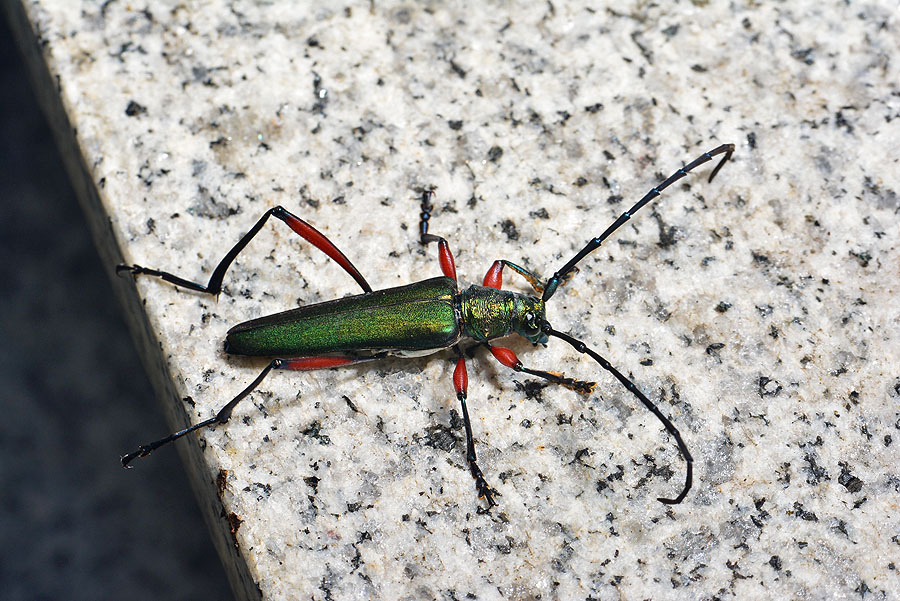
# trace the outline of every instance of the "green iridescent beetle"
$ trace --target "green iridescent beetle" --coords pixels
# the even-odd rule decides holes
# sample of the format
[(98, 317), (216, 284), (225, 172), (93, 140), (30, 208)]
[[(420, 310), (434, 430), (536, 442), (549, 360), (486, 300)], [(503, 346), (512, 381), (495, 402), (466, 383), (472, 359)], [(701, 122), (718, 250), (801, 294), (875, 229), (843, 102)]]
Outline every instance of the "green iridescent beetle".
[[(227, 332), (225, 351), (237, 355), (274, 357), (252, 383), (210, 418), (154, 442), (142, 446), (120, 458), (126, 468), (131, 461), (200, 428), (227, 423), (236, 405), (258, 386), (272, 369), (303, 371), (338, 367), (392, 356), (419, 357), (452, 348), (458, 357), (452, 381), (461, 406), (466, 435), (467, 459), (479, 498), (484, 499), (489, 508), (496, 505), (495, 492), (487, 483), (477, 463), (471, 424), (466, 404), (467, 394), (466, 354), (459, 346), (465, 339), (488, 348), (500, 364), (586, 394), (593, 390), (594, 384), (565, 377), (558, 373), (526, 368), (512, 351), (489, 341), (515, 333), (535, 344), (546, 344), (550, 337), (559, 338), (596, 361), (652, 412), (674, 438), (686, 463), (685, 485), (675, 498), (657, 498), (664, 504), (680, 504), (692, 486), (692, 457), (677, 428), (632, 382), (595, 351), (568, 334), (553, 329), (546, 318), (545, 303), (554, 295), (559, 285), (574, 275), (576, 264), (593, 251), (636, 212), (672, 184), (717, 155), (724, 155), (709, 177), (710, 183), (735, 150), (733, 144), (723, 144), (684, 166), (646, 194), (542, 284), (540, 278), (524, 268), (505, 260), (494, 261), (481, 284), (459, 289), (454, 260), (446, 239), (429, 233), (433, 191), (424, 190), (421, 204), (420, 237), (421, 244), (437, 243), (441, 269), (444, 275), (399, 287), (373, 291), (361, 274), (336, 246), (311, 225), (279, 206), (267, 211), (218, 264), (206, 286), (163, 271), (132, 265), (119, 265), (116, 272), (155, 276), (183, 288), (218, 296), (228, 267), (272, 215), (286, 223), (289, 227), (339, 264), (362, 287), (362, 294), (302, 307), (242, 323)], [(506, 266), (526, 279), (538, 296), (502, 290), (502, 272)]]

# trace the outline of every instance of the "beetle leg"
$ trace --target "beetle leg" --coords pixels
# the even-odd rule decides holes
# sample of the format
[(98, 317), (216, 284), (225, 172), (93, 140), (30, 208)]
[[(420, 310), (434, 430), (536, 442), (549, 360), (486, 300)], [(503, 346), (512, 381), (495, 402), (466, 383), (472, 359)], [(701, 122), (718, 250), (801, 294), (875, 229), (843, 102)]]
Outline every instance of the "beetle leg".
[(269, 217), (273, 216), (284, 222), (295, 232), (327, 255), (336, 262), (360, 285), (364, 292), (371, 292), (372, 289), (350, 260), (326, 237), (307, 222), (297, 217), (282, 207), (278, 206), (265, 212), (257, 222), (220, 261), (206, 285), (187, 280), (171, 273), (148, 268), (138, 265), (117, 265), (116, 270), (117, 274), (127, 271), (134, 275), (148, 275), (160, 278), (168, 282), (194, 291), (216, 295), (220, 294), (225, 273), (234, 260), (266, 223)]
[(314, 356), (285, 359), (278, 359), (278, 364), (273, 367), (279, 369), (295, 371), (308, 371), (338, 367), (375, 360), (385, 357), (388, 353), (380, 353), (367, 356), (343, 355)]
[(542, 378), (552, 383), (561, 385), (564, 387), (582, 394), (591, 394), (596, 386), (596, 382), (590, 382), (578, 380), (567, 377), (560, 373), (536, 370), (524, 367), (513, 351), (507, 348), (486, 344), (495, 358), (502, 364), (516, 371), (525, 373)]
[(420, 225), (420, 243), (424, 245), (433, 242), (437, 242), (439, 250), (439, 260), (442, 271), (444, 275), (456, 281), (457, 277), (454, 259), (448, 243), (443, 237), (428, 233), (429, 222), (433, 208), (431, 201), (434, 195), (434, 189), (428, 189), (423, 192), (423, 197), (421, 202)]
[(463, 352), (467, 358), (471, 359), (475, 357), (475, 352), (482, 347), (487, 347), (490, 345), (485, 340), (480, 342), (476, 342), (468, 346)]
[(477, 458), (475, 450), (471, 423), (466, 405), (468, 380), (464, 357), (460, 353), (453, 376), (454, 387), (461, 404), (466, 437), (467, 452), (466, 456), (479, 498), (485, 499), (489, 509), (497, 504), (493, 497), (499, 494), (488, 485), (481, 470), (477, 464)]
[(242, 391), (217, 412), (215, 416), (156, 441), (141, 446), (136, 450), (121, 457), (122, 466), (127, 468), (132, 460), (145, 457), (158, 448), (206, 426), (214, 426), (228, 422), (235, 407), (261, 383), (272, 369), (280, 369), (300, 371), (305, 371), (337, 367), (378, 359), (383, 355), (377, 355), (361, 357), (348, 355), (338, 356), (317, 356), (283, 359), (279, 358), (273, 359), (253, 381)]
[(543, 292), (543, 286), (538, 275), (508, 260), (496, 260), (486, 274), (483, 281), (483, 286), (492, 287), (498, 289), (502, 289), (502, 272), (504, 267), (509, 267), (524, 278), (539, 295)]
[(192, 432), (207, 426), (211, 426), (227, 422), (234, 407), (257, 387), (273, 368), (278, 367), (279, 359), (274, 359), (268, 364), (252, 383), (220, 410), (215, 416), (156, 441), (141, 446), (136, 450), (121, 457), (122, 466), (127, 468), (132, 460), (145, 457), (157, 448), (174, 441)]

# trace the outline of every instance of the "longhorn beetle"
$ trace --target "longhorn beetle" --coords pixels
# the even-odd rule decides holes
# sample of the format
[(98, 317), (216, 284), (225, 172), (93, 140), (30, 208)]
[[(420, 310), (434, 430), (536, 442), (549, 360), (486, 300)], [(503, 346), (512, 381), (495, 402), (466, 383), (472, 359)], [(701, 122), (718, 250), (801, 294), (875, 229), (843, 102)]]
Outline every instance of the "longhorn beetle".
[[(224, 351), (237, 355), (275, 357), (248, 386), (210, 418), (154, 442), (142, 446), (121, 458), (122, 466), (198, 429), (227, 423), (235, 407), (259, 385), (272, 369), (303, 371), (338, 367), (393, 356), (417, 357), (452, 348), (457, 358), (452, 381), (461, 407), (466, 437), (466, 456), (479, 498), (483, 498), (490, 510), (496, 493), (487, 483), (477, 462), (470, 417), (467, 408), (467, 373), (460, 341), (469, 339), (488, 348), (500, 364), (583, 393), (591, 393), (595, 384), (567, 378), (562, 374), (526, 368), (510, 349), (494, 345), (489, 341), (515, 333), (535, 344), (546, 344), (551, 336), (560, 339), (595, 360), (657, 417), (675, 441), (686, 463), (685, 485), (675, 498), (657, 498), (664, 504), (680, 504), (692, 486), (693, 459), (677, 428), (631, 381), (585, 343), (568, 334), (554, 329), (546, 319), (545, 304), (574, 273), (578, 264), (643, 207), (692, 170), (719, 155), (724, 155), (709, 176), (710, 183), (735, 150), (733, 144), (723, 144), (676, 171), (620, 216), (601, 234), (590, 241), (543, 284), (536, 274), (507, 260), (495, 260), (481, 284), (459, 289), (453, 256), (446, 239), (428, 232), (434, 190), (424, 190), (421, 204), (420, 243), (436, 243), (443, 276), (375, 292), (347, 257), (317, 229), (279, 206), (268, 210), (218, 264), (206, 286), (169, 273), (136, 265), (118, 265), (116, 272), (154, 276), (181, 287), (216, 296), (221, 292), (224, 275), (230, 265), (272, 215), (286, 223), (291, 229), (337, 262), (362, 288), (362, 294), (301, 307), (239, 324), (228, 330)], [(539, 296), (534, 296), (501, 290), (503, 269), (507, 267), (525, 278)]]

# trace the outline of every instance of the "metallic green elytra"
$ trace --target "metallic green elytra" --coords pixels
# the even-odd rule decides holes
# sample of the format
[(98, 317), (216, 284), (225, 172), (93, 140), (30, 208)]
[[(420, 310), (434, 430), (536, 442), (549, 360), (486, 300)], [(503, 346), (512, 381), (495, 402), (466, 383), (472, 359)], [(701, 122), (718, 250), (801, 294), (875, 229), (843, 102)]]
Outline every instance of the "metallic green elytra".
[[(674, 438), (686, 464), (685, 484), (676, 498), (658, 497), (663, 504), (679, 504), (692, 486), (692, 457), (677, 428), (635, 384), (583, 341), (553, 328), (546, 318), (545, 304), (577, 270), (576, 265), (662, 191), (715, 156), (724, 155), (709, 177), (710, 182), (735, 150), (732, 144), (722, 144), (679, 169), (652, 189), (545, 281), (532, 271), (507, 260), (495, 260), (480, 284), (459, 290), (453, 255), (445, 238), (428, 233), (434, 190), (423, 190), (419, 227), (420, 241), (424, 246), (436, 242), (442, 275), (402, 286), (375, 291), (341, 250), (313, 226), (279, 206), (268, 210), (219, 262), (206, 285), (167, 272), (135, 265), (118, 265), (117, 272), (154, 276), (186, 289), (215, 296), (221, 293), (224, 273), (271, 216), (277, 218), (341, 266), (360, 285), (363, 294), (301, 307), (241, 323), (226, 333), (225, 351), (232, 354), (271, 358), (258, 377), (213, 416), (122, 456), (122, 466), (200, 428), (227, 423), (239, 402), (248, 396), (272, 370), (307, 371), (341, 367), (394, 355), (409, 357), (421, 356), (452, 348), (456, 354), (453, 382), (461, 410), (466, 437), (466, 459), (479, 496), (493, 507), (495, 491), (489, 486), (477, 462), (471, 421), (468, 412), (466, 358), (479, 348), (487, 348), (497, 361), (509, 368), (589, 396), (596, 383), (571, 378), (559, 373), (525, 367), (513, 351), (491, 342), (514, 333), (535, 344), (546, 344), (552, 336), (595, 361), (658, 418), (668, 433)], [(539, 297), (502, 289), (502, 273), (506, 267), (526, 280)]]
[(475, 284), (461, 292), (453, 279), (442, 276), (403, 286), (370, 292), (298, 308), (242, 323), (227, 332), (225, 351), (236, 355), (294, 357), (342, 352), (374, 352), (409, 356), (434, 352), (454, 346), (464, 335), (480, 342), (502, 337), (515, 332), (536, 343), (547, 341), (538, 327), (545, 316), (544, 304), (539, 298)]
[(227, 333), (226, 351), (233, 354), (257, 356), (295, 357), (335, 352), (379, 350), (416, 351), (449, 347), (458, 342), (461, 330), (458, 324), (459, 304), (456, 282), (446, 277), (437, 277), (403, 286), (375, 291), (302, 307), (238, 324)]

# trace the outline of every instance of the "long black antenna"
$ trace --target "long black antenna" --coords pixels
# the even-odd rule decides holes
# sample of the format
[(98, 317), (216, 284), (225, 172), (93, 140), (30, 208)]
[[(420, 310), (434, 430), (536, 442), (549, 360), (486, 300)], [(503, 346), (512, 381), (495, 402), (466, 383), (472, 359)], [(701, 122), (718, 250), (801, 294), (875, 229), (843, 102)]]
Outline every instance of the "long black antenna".
[(677, 504), (681, 503), (691, 488), (692, 484), (692, 469), (693, 459), (677, 428), (671, 422), (636, 386), (633, 382), (626, 377), (601, 356), (579, 340), (567, 334), (554, 330), (548, 322), (544, 321), (541, 327), (542, 331), (548, 335), (558, 338), (566, 342), (579, 352), (588, 355), (619, 380), (625, 388), (641, 401), (662, 423), (667, 431), (675, 438), (679, 449), (686, 462), (686, 479), (683, 489), (676, 498), (672, 499), (660, 497), (656, 499), (665, 504)]
[(551, 298), (559, 285), (579, 262), (590, 253), (598, 248), (609, 236), (630, 219), (633, 214), (661, 194), (661, 192), (675, 182), (684, 177), (695, 168), (711, 160), (715, 155), (726, 154), (713, 170), (708, 180), (710, 183), (725, 163), (731, 158), (735, 148), (734, 144), (722, 144), (722, 145), (704, 154), (677, 171), (659, 185), (651, 190), (632, 207), (621, 215), (599, 236), (589, 241), (584, 248), (550, 278), (545, 286), (542, 298), (544, 302)]

